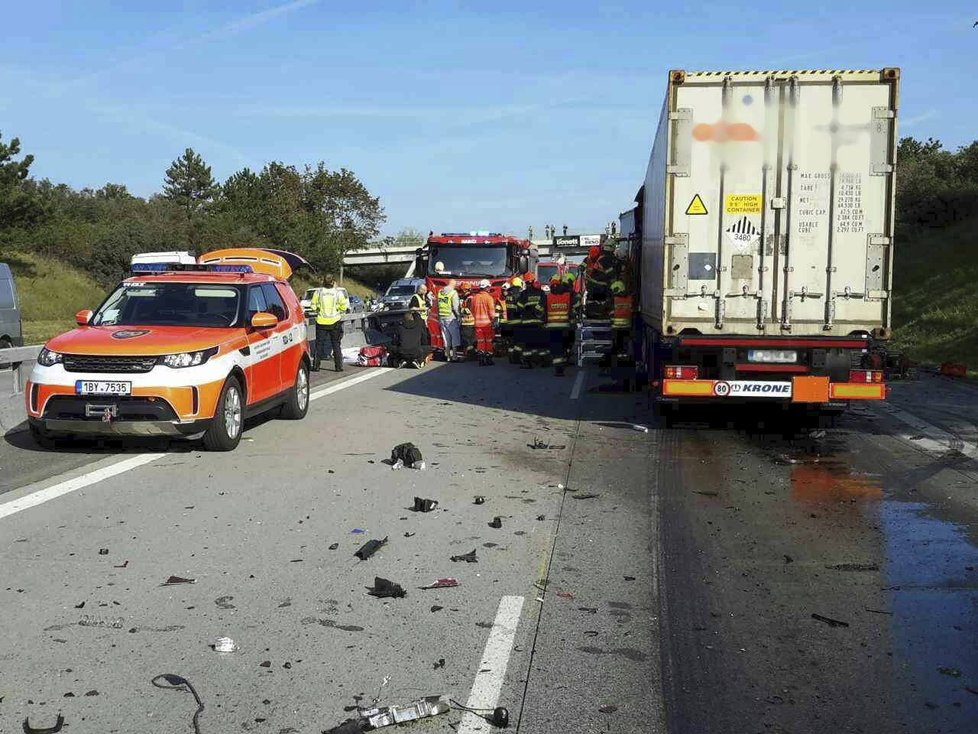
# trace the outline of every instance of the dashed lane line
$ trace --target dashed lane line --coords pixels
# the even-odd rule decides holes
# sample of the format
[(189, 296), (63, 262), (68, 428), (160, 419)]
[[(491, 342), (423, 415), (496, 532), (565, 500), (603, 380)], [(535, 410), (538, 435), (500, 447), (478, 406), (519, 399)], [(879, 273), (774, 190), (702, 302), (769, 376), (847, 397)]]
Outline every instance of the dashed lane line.
[[(489, 712), (497, 706), (504, 681), (516, 634), (524, 601), (523, 596), (503, 596), (501, 601), (465, 708)], [(457, 734), (473, 734), (493, 731), (493, 727), (483, 718), (472, 712), (466, 712), (463, 717)]]
[(586, 376), (586, 371), (584, 368), (580, 368), (574, 383), (570, 396), (570, 400), (576, 400), (579, 398)]
[[(168, 455), (164, 453), (148, 453), (132, 456), (85, 473), (30, 492), (0, 505), (0, 520), (65, 495), (93, 485), (105, 480), (125, 473)], [(357, 376), (336, 382), (311, 394), (309, 400), (316, 400), (356, 385), (390, 371), (386, 368), (378, 368)]]

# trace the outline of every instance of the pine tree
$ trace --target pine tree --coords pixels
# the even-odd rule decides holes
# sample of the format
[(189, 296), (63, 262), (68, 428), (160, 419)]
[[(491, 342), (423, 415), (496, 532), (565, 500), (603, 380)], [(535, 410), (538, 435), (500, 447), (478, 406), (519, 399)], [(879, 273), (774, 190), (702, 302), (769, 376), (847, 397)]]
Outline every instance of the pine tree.
[(218, 188), (212, 175), (211, 169), (198, 154), (188, 147), (183, 156), (173, 161), (166, 172), (163, 190), (163, 197), (173, 202), (185, 210), (189, 218), (210, 204), (218, 192)]

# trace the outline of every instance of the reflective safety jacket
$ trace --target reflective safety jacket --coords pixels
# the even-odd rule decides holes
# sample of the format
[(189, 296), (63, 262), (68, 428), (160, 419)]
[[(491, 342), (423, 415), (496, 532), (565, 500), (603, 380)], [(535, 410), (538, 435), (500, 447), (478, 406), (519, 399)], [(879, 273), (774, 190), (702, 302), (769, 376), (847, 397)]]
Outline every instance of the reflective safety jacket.
[(633, 311), (633, 298), (629, 295), (615, 295), (613, 298), (613, 304), (612, 327), (615, 329), (629, 329), (631, 326)]
[(424, 297), (417, 293), (415, 293), (411, 298), (409, 305), (409, 310), (415, 310), (419, 312), (423, 320), (427, 320), (429, 311), (427, 303)]
[(517, 324), (522, 322), (522, 312), (520, 300), (521, 292), (515, 288), (511, 288), (506, 295), (505, 301), (506, 305), (505, 312), (505, 319), (507, 324)]
[(460, 321), (461, 327), (470, 327), (474, 328), (475, 324), (475, 318), (473, 314), (471, 305), (472, 297), (470, 296), (462, 302)]
[(557, 293), (552, 291), (546, 295), (546, 327), (549, 329), (568, 329), (570, 325), (570, 314), (572, 303), (572, 293), (568, 291)]
[(348, 311), (349, 303), (341, 291), (334, 288), (322, 288), (315, 291), (309, 307), (316, 315), (316, 323), (320, 325), (332, 325), (338, 322), (343, 314)]
[(443, 289), (438, 292), (437, 301), (439, 318), (450, 319), (458, 316), (459, 308), (459, 301), (457, 292), (454, 290)]
[(544, 317), (544, 292), (537, 287), (528, 287), (522, 294), (520, 299), (522, 315), (522, 319), (521, 323), (529, 325), (538, 325), (543, 323)]

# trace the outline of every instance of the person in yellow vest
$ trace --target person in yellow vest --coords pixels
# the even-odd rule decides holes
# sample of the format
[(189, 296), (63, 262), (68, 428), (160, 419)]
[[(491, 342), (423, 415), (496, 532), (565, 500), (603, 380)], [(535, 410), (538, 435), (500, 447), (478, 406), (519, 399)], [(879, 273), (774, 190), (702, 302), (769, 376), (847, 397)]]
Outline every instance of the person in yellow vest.
[(437, 304), (439, 321), (444, 342), (444, 353), (446, 361), (454, 361), (457, 355), (457, 351), (461, 349), (461, 340), (459, 319), (460, 313), (460, 300), (456, 289), (456, 282), (453, 278), (437, 292)]
[(460, 298), (461, 304), (460, 327), (462, 342), (464, 346), (464, 358), (467, 360), (475, 356), (476, 350), (475, 318), (471, 306), (472, 289), (470, 283), (463, 283), (460, 287)]
[(612, 328), (616, 330), (627, 330), (631, 328), (633, 312), (633, 300), (631, 295), (626, 293), (626, 288), (625, 283), (619, 279), (612, 282), (611, 289), (613, 296)]
[(427, 289), (426, 285), (422, 283), (417, 287), (416, 292), (412, 296), (409, 303), (409, 310), (417, 312), (420, 315), (423, 322), (427, 322), (429, 313), (427, 297)]
[(567, 351), (567, 334), (571, 327), (571, 315), (573, 304), (573, 290), (556, 274), (551, 280), (550, 289), (545, 298), (546, 327), (551, 357), (555, 375), (561, 377), (564, 373), (568, 362)]
[(322, 282), (322, 288), (315, 290), (310, 306), (316, 317), (316, 347), (312, 370), (320, 371), (321, 361), (324, 356), (328, 357), (327, 344), (331, 345), (336, 372), (343, 372), (343, 360), (341, 346), (343, 330), (342, 315), (348, 311), (349, 303), (343, 292), (335, 288), (335, 280), (330, 276), (325, 276)]

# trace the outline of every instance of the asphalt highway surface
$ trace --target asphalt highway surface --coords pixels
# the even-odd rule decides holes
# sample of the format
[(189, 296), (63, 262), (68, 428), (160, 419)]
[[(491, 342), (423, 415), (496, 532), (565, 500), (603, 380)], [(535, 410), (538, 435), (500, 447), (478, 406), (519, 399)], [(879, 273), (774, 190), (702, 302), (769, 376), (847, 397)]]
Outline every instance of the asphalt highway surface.
[[(316, 375), (310, 412), (305, 421), (254, 420), (235, 453), (207, 453), (191, 442), (73, 443), (43, 452), (21, 431), (0, 442), (0, 587), (5, 633), (0, 640), (0, 732), (53, 726), (60, 713), (72, 732), (193, 732), (194, 696), (153, 686), (151, 679), (167, 672), (190, 680), (203, 703), (200, 732), (322, 732), (355, 715), (357, 706), (404, 704), (431, 694), (457, 701), (450, 713), (403, 726), (405, 731), (495, 731), (487, 721), (461, 708), (508, 708), (511, 730), (531, 732), (974, 732), (978, 718), (978, 425), (978, 388), (932, 376), (894, 385), (887, 404), (857, 406), (827, 430), (802, 426), (771, 410), (689, 412), (670, 430), (658, 426), (645, 394), (622, 393), (592, 369), (558, 377), (499, 364), (434, 365), (422, 371), (366, 369)], [(417, 444), (428, 468), (393, 470), (384, 460), (403, 441)], [(371, 596), (376, 576), (404, 587), (402, 599)], [(367, 561), (353, 555), (365, 542), (387, 540)], [(415, 498), (438, 501), (431, 512), (415, 512)], [(458, 586), (422, 589), (448, 577)], [(226, 636), (235, 651), (219, 652)]]

